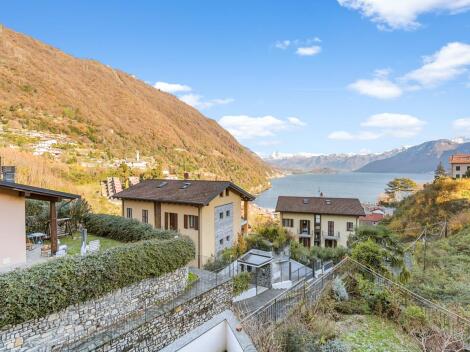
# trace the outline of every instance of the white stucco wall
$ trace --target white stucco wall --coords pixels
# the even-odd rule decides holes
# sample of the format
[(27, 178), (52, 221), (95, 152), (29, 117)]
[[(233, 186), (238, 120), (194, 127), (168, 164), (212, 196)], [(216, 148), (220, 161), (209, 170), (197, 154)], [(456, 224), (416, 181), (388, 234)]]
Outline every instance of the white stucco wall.
[(15, 192), (0, 190), (0, 267), (7, 266), (14, 264), (24, 263), (26, 260), (25, 203), (25, 198), (18, 195), (18, 192)]

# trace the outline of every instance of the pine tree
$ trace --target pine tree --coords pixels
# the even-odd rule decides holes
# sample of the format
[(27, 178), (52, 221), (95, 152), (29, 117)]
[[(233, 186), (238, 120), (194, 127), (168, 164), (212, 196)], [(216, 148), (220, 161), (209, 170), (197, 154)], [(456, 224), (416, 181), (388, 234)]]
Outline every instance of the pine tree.
[(435, 175), (434, 179), (437, 180), (443, 177), (446, 177), (446, 171), (442, 163), (443, 162), (439, 162), (439, 163), (435, 171)]

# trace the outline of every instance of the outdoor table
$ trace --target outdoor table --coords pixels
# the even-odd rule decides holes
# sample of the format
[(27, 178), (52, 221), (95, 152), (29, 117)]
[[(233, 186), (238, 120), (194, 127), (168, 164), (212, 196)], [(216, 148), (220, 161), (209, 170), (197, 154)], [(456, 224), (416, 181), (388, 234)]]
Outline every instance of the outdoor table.
[(46, 234), (42, 233), (32, 233), (27, 235), (28, 239), (29, 239), (35, 244), (39, 243), (45, 236), (46, 238)]

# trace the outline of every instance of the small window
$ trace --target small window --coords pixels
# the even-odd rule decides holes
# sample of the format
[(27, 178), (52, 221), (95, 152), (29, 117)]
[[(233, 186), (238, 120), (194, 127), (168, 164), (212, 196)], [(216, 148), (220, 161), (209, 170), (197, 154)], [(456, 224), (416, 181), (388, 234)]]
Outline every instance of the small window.
[(230, 215), (230, 210), (227, 210), (226, 213), (226, 217), (229, 217)]
[(130, 208), (127, 208), (126, 210), (126, 214), (127, 218), (131, 219), (133, 216), (133, 212), (132, 210), (134, 209)]
[(186, 218), (187, 224), (188, 225), (184, 227), (186, 228), (198, 230), (198, 216), (190, 215), (186, 215), (187, 219)]
[(460, 171), (460, 166), (456, 166), (456, 171)]
[(225, 192), (225, 196), (229, 196), (229, 189), (226, 189)]
[(245, 270), (245, 265), (244, 264), (240, 264), (240, 268), (243, 273)]
[(222, 197), (224, 196), (224, 192), (222, 192), (219, 194), (221, 198)]
[(222, 213), (224, 212), (220, 212), (219, 215), (219, 219), (223, 219), (224, 214)]
[(321, 216), (317, 214), (316, 216), (315, 214), (315, 223), (320, 224), (321, 220)]
[(230, 236), (227, 236), (226, 239), (227, 242), (231, 241), (230, 240)]
[(283, 227), (293, 227), (293, 219), (282, 219), (282, 223)]
[(223, 239), (220, 239), (219, 242), (220, 245), (223, 245)]
[(353, 231), (354, 227), (354, 226), (353, 222), (347, 222), (347, 231)]
[(457, 173), (456, 178), (460, 178), (460, 174), (458, 174)]
[(247, 270), (248, 272), (252, 272), (252, 267), (248, 265), (247, 266)]
[(148, 224), (148, 210), (144, 209), (142, 211), (142, 222), (146, 224)]

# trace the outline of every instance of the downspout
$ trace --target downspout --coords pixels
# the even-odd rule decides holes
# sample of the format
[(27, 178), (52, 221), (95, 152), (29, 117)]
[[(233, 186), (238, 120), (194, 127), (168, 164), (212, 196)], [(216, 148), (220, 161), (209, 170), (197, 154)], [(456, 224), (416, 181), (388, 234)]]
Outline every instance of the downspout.
[(201, 268), (201, 230), (202, 224), (201, 209), (202, 209), (200, 205), (198, 208), (198, 247), (197, 253), (198, 259), (198, 268)]

